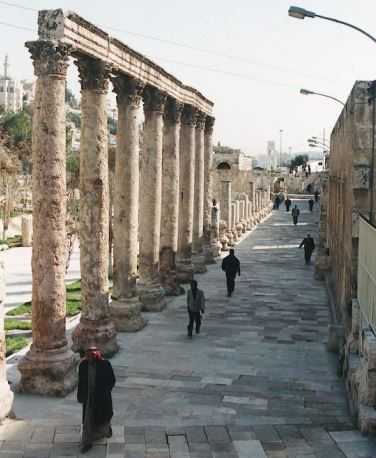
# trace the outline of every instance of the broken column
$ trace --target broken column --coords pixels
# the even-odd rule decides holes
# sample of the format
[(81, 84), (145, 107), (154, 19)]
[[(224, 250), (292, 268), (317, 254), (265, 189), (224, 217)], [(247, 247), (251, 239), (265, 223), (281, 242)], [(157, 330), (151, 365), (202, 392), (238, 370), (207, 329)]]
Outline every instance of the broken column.
[(203, 249), (203, 228), (204, 206), (204, 132), (206, 115), (200, 112), (197, 119), (195, 133), (195, 168), (194, 191), (193, 227), (192, 240), (192, 262), (194, 265), (195, 273), (204, 273), (206, 270), (205, 259)]
[(142, 92), (144, 85), (138, 80), (124, 75), (120, 75), (112, 79), (114, 90), (117, 96), (118, 119), (114, 189), (113, 245), (114, 249), (113, 286), (112, 302), (110, 304), (110, 312), (118, 331), (132, 332), (140, 330), (145, 326), (146, 322), (141, 313), (141, 303), (137, 294), (136, 281), (137, 277), (138, 237), (139, 181), (139, 111)]
[(185, 104), (183, 109), (181, 122), (179, 163), (180, 168), (179, 179), (180, 196), (179, 205), (178, 240), (177, 263), (178, 279), (182, 282), (188, 282), (193, 278), (194, 266), (191, 259), (192, 253), (192, 240), (194, 199), (195, 157), (195, 129), (198, 113), (197, 109), (191, 105)]
[(67, 345), (66, 330), (66, 299), (65, 278), (66, 256), (66, 154), (65, 94), (66, 74), (71, 47), (66, 44), (56, 44), (39, 40), (26, 44), (32, 56), (35, 74), (38, 78), (36, 83), (34, 109), (32, 158), (33, 166), (33, 216), (32, 281), (32, 331), (33, 341), (30, 349), (18, 366), (21, 376), (20, 391), (55, 396), (64, 396), (75, 388), (77, 381), (77, 357)]
[(140, 193), (139, 240), (140, 244), (139, 257), (139, 277), (138, 290), (144, 311), (161, 311), (166, 305), (164, 298), (165, 292), (160, 280), (159, 264), (160, 250), (161, 206), (162, 182), (162, 152), (163, 130), (163, 117), (167, 94), (148, 85), (144, 91), (144, 110), (145, 116), (144, 143), (140, 158)]
[(181, 115), (183, 107), (182, 103), (174, 99), (168, 98), (166, 105), (164, 117), (163, 146), (162, 175), (162, 205), (163, 211), (161, 217), (160, 254), (160, 276), (162, 284), (165, 289), (167, 294), (174, 295), (180, 295), (180, 284), (176, 276), (176, 257), (178, 238), (179, 193), (179, 150), (180, 128)]
[(30, 215), (22, 215), (21, 224), (22, 244), (23, 247), (28, 247), (32, 246), (32, 216)]
[(103, 355), (109, 357), (117, 352), (116, 328), (109, 312), (108, 258), (109, 254), (109, 201), (108, 168), (107, 97), (109, 69), (104, 62), (81, 56), (76, 63), (80, 75), (82, 97), (81, 102), (82, 119), (81, 124), (80, 173), (80, 231), (81, 302), (82, 308), (80, 322), (72, 334), (73, 350), (83, 353), (91, 346), (97, 346)]

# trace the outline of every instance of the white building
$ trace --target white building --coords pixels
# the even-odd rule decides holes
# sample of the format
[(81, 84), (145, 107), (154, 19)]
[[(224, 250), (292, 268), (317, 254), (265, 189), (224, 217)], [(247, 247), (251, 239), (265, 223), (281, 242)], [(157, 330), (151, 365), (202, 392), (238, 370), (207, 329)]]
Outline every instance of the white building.
[(7, 111), (18, 111), (22, 109), (23, 105), (23, 84), (19, 81), (13, 80), (9, 78), (8, 73), (8, 69), (9, 65), (8, 61), (8, 57), (6, 54), (4, 62), (4, 73), (2, 79), (0, 79), (0, 107), (2, 107)]

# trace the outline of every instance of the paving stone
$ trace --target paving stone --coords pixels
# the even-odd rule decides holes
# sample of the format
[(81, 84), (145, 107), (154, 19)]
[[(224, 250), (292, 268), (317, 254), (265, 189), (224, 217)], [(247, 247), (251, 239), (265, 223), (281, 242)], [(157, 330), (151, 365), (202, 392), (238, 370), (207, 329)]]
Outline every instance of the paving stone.
[(79, 443), (80, 441), (80, 434), (76, 433), (72, 433), (60, 434), (55, 433), (54, 439), (54, 443)]
[(234, 441), (234, 445), (237, 452), (240, 458), (268, 458), (264, 450), (261, 445), (260, 441), (256, 440), (250, 440), (248, 441)]
[(203, 427), (195, 426), (191, 426), (193, 427), (184, 427), (187, 439), (189, 443), (189, 444), (196, 443), (207, 443), (208, 440)]
[(31, 438), (31, 443), (41, 444), (46, 443), (52, 443), (54, 438), (55, 432), (55, 427), (53, 426), (36, 426), (34, 430), (33, 434)]

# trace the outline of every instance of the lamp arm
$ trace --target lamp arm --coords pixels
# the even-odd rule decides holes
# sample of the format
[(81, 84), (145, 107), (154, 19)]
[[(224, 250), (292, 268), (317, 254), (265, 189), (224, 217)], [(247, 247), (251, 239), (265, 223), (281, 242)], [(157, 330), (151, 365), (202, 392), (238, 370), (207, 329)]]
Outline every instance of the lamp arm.
[(331, 21), (344, 25), (345, 25), (358, 31), (365, 35), (369, 38), (376, 43), (376, 38), (371, 35), (365, 31), (358, 27), (352, 24), (337, 19), (315, 14), (315, 18), (316, 17)]
[(345, 103), (344, 103), (338, 99), (334, 97), (330, 96), (329, 95), (320, 93), (314, 92), (314, 94), (329, 98), (338, 102), (344, 106), (345, 106)]

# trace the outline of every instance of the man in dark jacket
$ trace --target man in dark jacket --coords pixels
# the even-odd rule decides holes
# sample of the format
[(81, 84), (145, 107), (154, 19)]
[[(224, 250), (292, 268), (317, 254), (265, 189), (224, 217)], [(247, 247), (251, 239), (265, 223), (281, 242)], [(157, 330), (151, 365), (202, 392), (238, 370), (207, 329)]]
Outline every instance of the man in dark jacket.
[(194, 321), (196, 324), (196, 334), (200, 334), (201, 320), (201, 313), (204, 314), (205, 303), (205, 299), (203, 291), (198, 288), (196, 279), (190, 282), (191, 288), (187, 293), (187, 308), (189, 316), (189, 323), (187, 327), (188, 331), (188, 336), (192, 337), (193, 325)]
[(315, 244), (313, 238), (309, 235), (311, 234), (307, 234), (307, 235), (303, 240), (299, 246), (300, 249), (303, 245), (304, 247), (304, 253), (306, 265), (310, 263), (311, 256), (315, 248)]
[(230, 254), (222, 260), (222, 270), (226, 273), (228, 297), (230, 297), (234, 290), (235, 286), (235, 279), (237, 272), (240, 277), (240, 264), (239, 260), (235, 257), (233, 249), (230, 249)]
[(290, 199), (287, 197), (285, 201), (286, 211), (287, 212), (289, 212), (291, 204), (292, 203)]
[(311, 198), (310, 200), (309, 198), (308, 205), (309, 203), (309, 208), (310, 212), (312, 212), (314, 204), (314, 200)]
[(292, 210), (292, 216), (294, 225), (297, 225), (298, 219), (300, 212), (296, 204)]
[(99, 439), (112, 436), (112, 431), (110, 422), (113, 415), (113, 410), (111, 392), (116, 382), (111, 363), (103, 358), (96, 347), (90, 347), (79, 367), (79, 377), (77, 397), (78, 402), (83, 405), (82, 418), (83, 427), (80, 448), (80, 453), (85, 453), (92, 447), (92, 443)]

